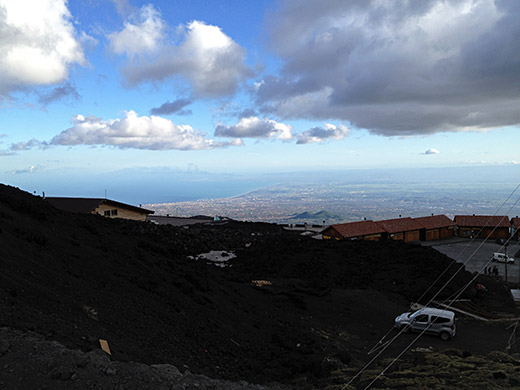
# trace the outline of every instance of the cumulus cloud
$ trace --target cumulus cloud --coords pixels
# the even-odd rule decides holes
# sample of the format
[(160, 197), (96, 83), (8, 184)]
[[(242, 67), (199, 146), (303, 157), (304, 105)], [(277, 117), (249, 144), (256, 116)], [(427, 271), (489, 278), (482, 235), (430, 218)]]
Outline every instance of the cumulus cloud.
[[(132, 57), (138, 54), (156, 51), (160, 45), (161, 41), (164, 36), (164, 31), (165, 25), (160, 16), (159, 12), (151, 5), (146, 5), (141, 8), (137, 14), (132, 14), (129, 21), (125, 22), (124, 27), (122, 31), (112, 33), (108, 35), (111, 49), (117, 54), (125, 54)], [(125, 2), (115, 2), (119, 9), (125, 8)]]
[(440, 151), (434, 148), (430, 148), (424, 152), (425, 155), (440, 154)]
[(165, 31), (167, 24), (160, 17), (159, 12), (150, 5), (140, 9), (139, 13), (126, 23), (123, 30), (109, 35), (112, 50), (118, 54), (126, 54), (129, 58), (125, 66), (122, 70), (122, 74), (130, 85), (148, 81), (161, 81), (165, 79), (179, 77), (188, 82), (191, 86), (195, 95), (202, 97), (218, 97), (234, 94), (239, 85), (252, 75), (252, 71), (245, 63), (246, 51), (228, 36), (217, 26), (209, 25), (199, 21), (193, 21), (185, 26), (180, 26), (175, 30), (181, 37), (180, 42), (176, 45), (170, 40), (165, 39)]
[(179, 99), (172, 102), (167, 102), (156, 108), (153, 108), (150, 110), (151, 114), (158, 115), (167, 115), (175, 113), (179, 115), (188, 115), (193, 112), (190, 110), (183, 110), (187, 105), (191, 104), (191, 101), (187, 99)]
[(242, 144), (240, 140), (229, 142), (217, 142), (207, 138), (200, 132), (187, 125), (177, 125), (168, 119), (157, 116), (139, 116), (135, 111), (127, 111), (124, 118), (105, 121), (98, 117), (78, 115), (73, 119), (73, 126), (53, 138), (48, 144), (53, 145), (109, 145), (124, 149), (128, 148), (154, 150), (168, 150), (172, 149), (185, 150), (201, 150)]
[(263, 107), (263, 111), (275, 114), (282, 118), (337, 119), (382, 135), (408, 135), (450, 131), (489, 129), (520, 124), (520, 53), (520, 2), (507, 0), (438, 0), (399, 2), (353, 1), (332, 0), (324, 2), (309, 0), (280, 0), (278, 9), (267, 17), (270, 47), (284, 61), (279, 75), (265, 77), (257, 84), (256, 99)]
[(228, 126), (221, 124), (217, 125), (215, 129), (215, 136), (223, 137), (246, 138), (277, 138), (283, 140), (292, 139), (291, 126), (268, 119), (265, 118), (261, 119), (257, 117), (248, 117), (246, 118), (241, 118), (236, 125)]
[(78, 100), (80, 96), (77, 90), (71, 83), (67, 82), (62, 86), (54, 88), (48, 92), (40, 96), (39, 101), (41, 104), (46, 105), (65, 98), (69, 97), (75, 100)]
[(74, 64), (84, 64), (85, 60), (82, 48), (74, 28), (70, 20), (71, 16), (66, 5), (66, 0), (29, 0), (25, 1), (9, 0), (0, 0), (0, 50), (3, 54), (0, 58), (0, 96), (8, 96), (11, 92), (32, 86), (49, 85), (60, 83), (67, 79), (70, 67)]
[(297, 144), (320, 143), (329, 140), (340, 140), (344, 138), (349, 132), (349, 128), (343, 125), (336, 126), (325, 122), (324, 127), (315, 127), (308, 130), (298, 135), (297, 140)]

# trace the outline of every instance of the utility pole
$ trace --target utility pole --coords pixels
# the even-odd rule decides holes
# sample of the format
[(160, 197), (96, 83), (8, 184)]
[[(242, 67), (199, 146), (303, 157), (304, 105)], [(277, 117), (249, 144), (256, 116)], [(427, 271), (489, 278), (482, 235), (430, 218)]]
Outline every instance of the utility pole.
[(504, 243), (505, 259), (505, 281), (507, 285), (508, 279), (508, 264), (507, 249), (508, 243), (506, 243), (505, 245)]

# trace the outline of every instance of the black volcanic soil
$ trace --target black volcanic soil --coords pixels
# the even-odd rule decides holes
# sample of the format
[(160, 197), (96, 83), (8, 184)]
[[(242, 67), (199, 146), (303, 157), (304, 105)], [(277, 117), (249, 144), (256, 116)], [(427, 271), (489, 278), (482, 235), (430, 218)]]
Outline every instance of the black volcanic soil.
[[(0, 368), (13, 363), (13, 342), (25, 345), (28, 339), (43, 343), (56, 341), (73, 355), (82, 351), (91, 355), (99, 353), (99, 339), (108, 339), (114, 364), (170, 364), (181, 370), (174, 375), (200, 374), (211, 378), (258, 383), (282, 382), (297, 388), (325, 387), (339, 368), (358, 368), (370, 358), (366, 352), (391, 329), (394, 317), (407, 309), (410, 302), (417, 300), (446, 267), (451, 267), (431, 291), (435, 291), (461, 266), (431, 248), (397, 242), (350, 242), (320, 241), (285, 232), (276, 225), (228, 222), (217, 225), (196, 225), (188, 229), (68, 213), (56, 210), (40, 198), (0, 184), (0, 326), (9, 346), (3, 352), (0, 338)], [(509, 335), (505, 325), (488, 327), (461, 319), (457, 336), (447, 345), (432, 337), (424, 337), (424, 344), (438, 350), (448, 346), (475, 353), (487, 353), (495, 349), (503, 349)], [(462, 295), (484, 311), (516, 312), (511, 297), (503, 284), (490, 279), (484, 281), (490, 291), (484, 298), (476, 299), (472, 287)], [(42, 363), (40, 376), (24, 371), (32, 380), (30, 388), (63, 388), (51, 384), (63, 377)], [(224, 250), (237, 255), (222, 268), (191, 257), (212, 250)], [(453, 295), (471, 279), (472, 275), (462, 270), (437, 299), (442, 300)], [(394, 356), (413, 339), (406, 339), (393, 345), (385, 356)], [(13, 385), (14, 377), (5, 368), (0, 375), (0, 383)], [(76, 388), (93, 388), (93, 382), (76, 382)], [(98, 385), (116, 387), (113, 381)], [(65, 380), (71, 380), (72, 374), (64, 373)], [(220, 388), (213, 383), (206, 388)]]

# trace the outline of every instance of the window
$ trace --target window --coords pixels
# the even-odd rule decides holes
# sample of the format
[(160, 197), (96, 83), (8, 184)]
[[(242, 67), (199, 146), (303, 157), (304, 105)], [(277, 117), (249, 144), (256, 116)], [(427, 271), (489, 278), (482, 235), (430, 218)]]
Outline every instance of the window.
[(450, 319), (448, 318), (433, 316), (432, 319), (432, 323), (436, 324), (449, 323), (450, 321)]
[(426, 315), (422, 314), (424, 315), (419, 315), (414, 318), (415, 322), (427, 323), (428, 321), (428, 315)]
[(113, 216), (117, 216), (118, 214), (118, 210), (116, 209), (112, 210), (111, 211), (111, 215)]
[(104, 212), (104, 216), (110, 216), (110, 210), (105, 210)]

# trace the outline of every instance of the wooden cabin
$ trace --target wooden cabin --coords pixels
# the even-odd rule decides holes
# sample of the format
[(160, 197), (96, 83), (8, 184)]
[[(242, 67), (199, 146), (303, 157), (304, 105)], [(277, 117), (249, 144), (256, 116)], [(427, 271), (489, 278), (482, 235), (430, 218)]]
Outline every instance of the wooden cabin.
[(341, 240), (345, 239), (354, 240), (368, 240), (379, 241), (385, 233), (385, 230), (383, 229), (374, 222), (370, 220), (332, 225), (324, 229), (321, 233), (323, 239), (334, 239)]
[(514, 238), (516, 238), (518, 241), (520, 238), (520, 218), (517, 216), (513, 218), (512, 217), (511, 222), (512, 234)]
[(118, 218), (142, 221), (146, 220), (147, 215), (155, 213), (154, 211), (108, 199), (98, 198), (49, 197), (44, 198), (55, 208), (70, 212), (89, 214), (96, 214), (111, 218)]
[(454, 219), (458, 232), (458, 237), (490, 239), (505, 239), (509, 238), (511, 226), (511, 224), (508, 216), (497, 216), (475, 215), (456, 215)]
[(387, 220), (377, 221), (376, 224), (383, 229), (386, 233), (389, 239), (397, 240), (401, 240), (405, 242), (411, 242), (420, 240), (420, 233), (423, 228), (421, 224), (415, 220), (409, 217), (401, 218)]
[(420, 241), (429, 241), (449, 238), (454, 236), (455, 232), (455, 222), (446, 216), (444, 215), (434, 215), (425, 217), (414, 218), (422, 227), (420, 234)]

